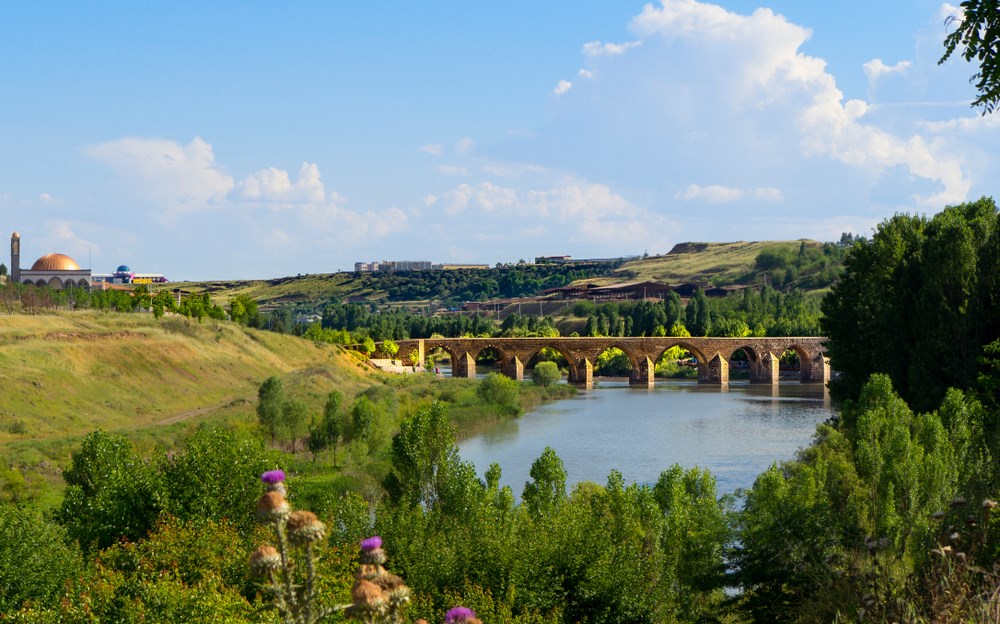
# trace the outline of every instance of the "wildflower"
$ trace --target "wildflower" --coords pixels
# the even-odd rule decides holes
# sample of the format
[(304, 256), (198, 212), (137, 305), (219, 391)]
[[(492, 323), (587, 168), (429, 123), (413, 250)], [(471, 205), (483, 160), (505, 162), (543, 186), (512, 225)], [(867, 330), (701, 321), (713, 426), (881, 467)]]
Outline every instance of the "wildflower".
[(362, 539), (360, 543), (360, 547), (362, 551), (369, 551), (381, 548), (383, 542), (380, 536), (373, 536), (368, 538)]
[(325, 525), (319, 521), (315, 514), (311, 512), (302, 510), (297, 510), (290, 514), (287, 524), (289, 538), (292, 543), (298, 545), (303, 545), (312, 543), (321, 540), (325, 535)]
[(360, 545), (361, 549), (360, 560), (362, 564), (369, 564), (380, 565), (386, 562), (385, 551), (381, 548), (382, 544), (382, 539), (378, 536), (374, 536), (361, 540)]
[(985, 499), (982, 504), (982, 508), (985, 510), (991, 510), (997, 508), (998, 504), (997, 501), (990, 499)]
[(470, 609), (462, 606), (452, 607), (446, 614), (445, 619), (445, 624), (481, 624), (480, 620), (476, 618), (476, 614)]
[(280, 470), (273, 470), (262, 473), (261, 480), (266, 486), (266, 491), (276, 491), (284, 496), (287, 492), (284, 482), (285, 478), (285, 472), (279, 469)]
[(250, 568), (253, 573), (259, 575), (263, 575), (270, 571), (275, 571), (279, 569), (281, 565), (281, 558), (274, 546), (265, 545), (257, 548), (250, 556)]
[(275, 470), (267, 471), (261, 474), (261, 481), (269, 485), (274, 483), (283, 482), (285, 479), (285, 472), (279, 469)]
[(270, 491), (264, 493), (258, 501), (256, 509), (257, 517), (261, 522), (278, 522), (288, 518), (290, 511), (289, 505), (281, 493), (274, 491)]

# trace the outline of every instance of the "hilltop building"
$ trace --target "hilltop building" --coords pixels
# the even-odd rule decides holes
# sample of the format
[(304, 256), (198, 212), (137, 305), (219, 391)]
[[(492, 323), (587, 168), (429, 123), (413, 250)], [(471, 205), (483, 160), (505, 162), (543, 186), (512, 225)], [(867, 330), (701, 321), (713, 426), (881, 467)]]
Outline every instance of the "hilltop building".
[(93, 274), (93, 282), (96, 284), (102, 284), (103, 288), (110, 284), (121, 285), (130, 285), (160, 283), (165, 283), (169, 281), (163, 274), (143, 273), (135, 273), (128, 265), (119, 265), (115, 272), (106, 274)]
[(44, 255), (36, 260), (30, 269), (20, 269), (20, 235), (15, 231), (11, 237), (11, 265), (10, 274), (11, 280), (19, 283), (40, 286), (47, 286), (56, 290), (73, 287), (91, 288), (92, 280), (92, 274), (90, 269), (81, 269), (77, 262), (68, 256), (58, 253), (52, 253)]
[(355, 273), (380, 272), (411, 271), (444, 270), (473, 269), (488, 269), (489, 265), (471, 264), (436, 264), (429, 261), (420, 261), (398, 260), (394, 261), (382, 260), (383, 261), (361, 262), (356, 262), (354, 267)]

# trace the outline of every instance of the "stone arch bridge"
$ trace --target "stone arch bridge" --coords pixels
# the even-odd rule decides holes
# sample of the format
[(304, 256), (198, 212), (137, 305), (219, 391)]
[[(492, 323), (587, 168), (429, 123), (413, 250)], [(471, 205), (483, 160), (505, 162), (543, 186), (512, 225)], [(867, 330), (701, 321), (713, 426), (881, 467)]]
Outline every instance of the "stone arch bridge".
[[(501, 373), (519, 381), (523, 380), (525, 365), (543, 348), (553, 348), (566, 359), (569, 367), (569, 382), (589, 389), (593, 383), (593, 366), (600, 354), (611, 348), (622, 349), (631, 364), (630, 384), (652, 386), (654, 381), (654, 366), (667, 349), (681, 346), (697, 359), (698, 383), (727, 385), (729, 378), (729, 360), (741, 348), (748, 357), (751, 383), (778, 384), (780, 356), (787, 350), (795, 350), (800, 362), (800, 381), (810, 383), (827, 383), (830, 377), (830, 367), (822, 337), (765, 337), (761, 338), (681, 337), (533, 337), (529, 338), (439, 338), (398, 340), (398, 357), (406, 359), (415, 349), (418, 353), (418, 361), (423, 362), (427, 354), (440, 350), (450, 355), (453, 377), (475, 377), (477, 356), (486, 349), (493, 349), (500, 355)], [(388, 357), (377, 343), (378, 351), (375, 357)]]

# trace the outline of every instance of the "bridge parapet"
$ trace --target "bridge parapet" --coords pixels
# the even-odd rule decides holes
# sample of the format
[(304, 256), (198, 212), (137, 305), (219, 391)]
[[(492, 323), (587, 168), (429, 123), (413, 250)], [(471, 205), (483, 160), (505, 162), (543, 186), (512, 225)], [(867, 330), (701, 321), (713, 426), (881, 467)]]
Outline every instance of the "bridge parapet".
[(448, 354), (452, 362), (452, 375), (459, 377), (475, 377), (477, 356), (487, 349), (494, 349), (500, 357), (500, 372), (516, 380), (523, 380), (524, 367), (542, 348), (557, 350), (566, 359), (569, 369), (569, 382), (585, 387), (591, 387), (593, 382), (593, 366), (600, 354), (611, 348), (620, 348), (628, 357), (631, 367), (630, 384), (649, 386), (653, 385), (655, 364), (667, 349), (680, 347), (690, 352), (697, 360), (699, 384), (727, 384), (729, 380), (729, 361), (736, 352), (742, 349), (748, 358), (751, 383), (778, 384), (780, 356), (787, 350), (794, 350), (799, 357), (801, 382), (827, 383), (831, 375), (823, 337), (745, 337), (741, 338), (697, 337), (534, 337), (529, 338), (433, 338), (396, 341), (400, 354), (409, 354), (415, 350), (422, 361), (431, 353), (440, 349)]

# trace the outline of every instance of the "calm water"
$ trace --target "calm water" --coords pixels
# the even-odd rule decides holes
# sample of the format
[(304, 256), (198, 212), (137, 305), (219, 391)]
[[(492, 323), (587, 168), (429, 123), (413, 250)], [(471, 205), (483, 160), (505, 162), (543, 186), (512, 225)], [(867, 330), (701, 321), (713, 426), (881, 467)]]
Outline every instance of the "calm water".
[(511, 486), (518, 497), (529, 476), (530, 466), (547, 445), (553, 448), (564, 462), (569, 482), (592, 481), (603, 484), (612, 468), (621, 471), (626, 482), (655, 483), (660, 473), (676, 462), (685, 467), (697, 466), (710, 469), (716, 478), (720, 494), (750, 487), (757, 475), (774, 462), (792, 458), (797, 450), (809, 444), (817, 425), (833, 414), (823, 385), (792, 382), (770, 387), (734, 382), (727, 389), (688, 382), (658, 382), (653, 390), (630, 388), (626, 382), (602, 381), (592, 391), (581, 391), (575, 398), (546, 405), (517, 419), (504, 422), (459, 443), (461, 459), (472, 462), (481, 476), (493, 461), (502, 467), (502, 484)]

